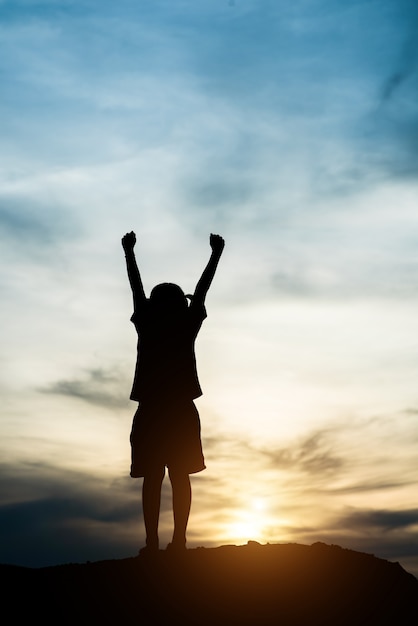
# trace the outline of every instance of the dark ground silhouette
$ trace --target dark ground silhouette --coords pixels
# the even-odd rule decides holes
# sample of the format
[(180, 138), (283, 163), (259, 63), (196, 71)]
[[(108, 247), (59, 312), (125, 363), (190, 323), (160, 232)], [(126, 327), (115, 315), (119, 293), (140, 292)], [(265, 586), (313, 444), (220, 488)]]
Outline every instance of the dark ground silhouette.
[(33, 569), (4, 565), (0, 567), (2, 581), (3, 615), (9, 614), (9, 622), (19, 624), (40, 622), (45, 625), (156, 625), (177, 624), (203, 626), (233, 625), (330, 626), (410, 626), (418, 623), (418, 580), (399, 565), (370, 555), (320, 543), (310, 546), (295, 544), (262, 545), (250, 542), (247, 546), (224, 546), (212, 549), (196, 548), (177, 556), (161, 551), (155, 561), (142, 557)]

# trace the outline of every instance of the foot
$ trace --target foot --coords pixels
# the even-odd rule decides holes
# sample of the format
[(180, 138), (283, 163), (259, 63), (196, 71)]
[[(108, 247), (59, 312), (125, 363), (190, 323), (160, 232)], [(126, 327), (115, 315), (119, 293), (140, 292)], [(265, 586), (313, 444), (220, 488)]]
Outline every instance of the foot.
[(139, 550), (138, 556), (144, 558), (156, 558), (159, 552), (158, 546), (147, 545), (145, 546)]
[(168, 554), (178, 555), (185, 554), (187, 549), (185, 543), (181, 542), (172, 542), (167, 545), (166, 550)]

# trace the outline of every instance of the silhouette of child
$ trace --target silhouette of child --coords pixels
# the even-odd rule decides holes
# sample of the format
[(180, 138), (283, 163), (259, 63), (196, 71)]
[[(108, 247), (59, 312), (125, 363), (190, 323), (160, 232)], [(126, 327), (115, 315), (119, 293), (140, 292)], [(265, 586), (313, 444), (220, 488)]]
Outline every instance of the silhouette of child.
[(134, 312), (131, 318), (138, 335), (138, 351), (133, 385), (130, 398), (139, 403), (134, 417), (130, 439), (132, 459), (130, 476), (143, 477), (142, 504), (146, 535), (146, 545), (141, 552), (154, 553), (159, 549), (158, 528), (162, 482), (167, 467), (172, 488), (174, 524), (173, 540), (167, 547), (174, 552), (184, 550), (186, 546), (186, 532), (191, 504), (191, 488), (189, 474), (202, 471), (205, 467), (200, 434), (200, 419), (193, 400), (202, 394), (197, 374), (194, 344), (202, 323), (206, 317), (205, 298), (213, 278), (224, 247), (224, 240), (218, 235), (210, 234), (211, 257), (198, 282), (193, 296), (186, 296), (178, 285), (163, 282), (152, 289), (150, 297), (146, 298), (134, 251), (136, 236), (134, 232), (129, 232), (121, 240), (125, 252), (128, 275), (133, 295)]

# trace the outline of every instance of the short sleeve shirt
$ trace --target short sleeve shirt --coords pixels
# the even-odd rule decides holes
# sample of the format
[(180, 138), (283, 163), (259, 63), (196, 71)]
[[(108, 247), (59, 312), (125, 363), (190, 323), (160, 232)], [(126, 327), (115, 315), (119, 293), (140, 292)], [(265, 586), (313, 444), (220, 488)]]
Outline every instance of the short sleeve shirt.
[(145, 399), (160, 397), (164, 395), (186, 400), (191, 400), (202, 395), (196, 368), (195, 345), (195, 340), (206, 315), (205, 306), (193, 303), (179, 315), (175, 317), (156, 316), (148, 299), (140, 310), (135, 311), (131, 318), (138, 335), (137, 358), (134, 379), (130, 399), (141, 402)]

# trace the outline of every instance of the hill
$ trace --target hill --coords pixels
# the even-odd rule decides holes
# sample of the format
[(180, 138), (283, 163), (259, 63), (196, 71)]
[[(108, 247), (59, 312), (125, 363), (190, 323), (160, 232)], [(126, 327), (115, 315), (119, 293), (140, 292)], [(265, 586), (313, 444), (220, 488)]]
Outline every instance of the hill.
[(320, 543), (309, 546), (297, 544), (260, 545), (250, 541), (248, 545), (190, 549), (179, 558), (162, 551), (152, 562), (142, 557), (34, 569), (1, 565), (4, 614), (9, 614), (9, 622), (20, 624), (39, 621), (45, 625), (155, 625), (175, 624), (205, 626), (231, 625), (334, 626), (362, 626), (409, 625), (418, 623), (418, 580), (399, 565), (370, 555)]

